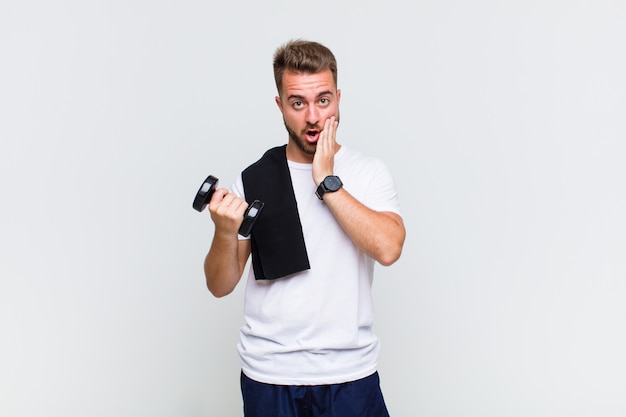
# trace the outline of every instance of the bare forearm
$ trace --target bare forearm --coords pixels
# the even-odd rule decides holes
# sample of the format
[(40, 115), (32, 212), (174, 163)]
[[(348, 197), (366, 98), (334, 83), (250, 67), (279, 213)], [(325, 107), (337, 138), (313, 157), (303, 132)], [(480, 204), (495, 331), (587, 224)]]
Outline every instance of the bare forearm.
[(213, 241), (204, 263), (204, 269), (207, 287), (215, 297), (221, 297), (227, 295), (233, 291), (242, 275), (247, 259), (250, 254), (250, 242), (246, 240), (239, 241), (237, 232), (242, 222), (247, 203), (242, 199), (225, 189), (217, 189), (214, 193), (209, 204), (209, 210), (213, 221), (215, 225)]
[(356, 245), (382, 265), (391, 265), (400, 257), (405, 237), (405, 229), (401, 217), (396, 214), (388, 212), (378, 212), (370, 209), (358, 201), (343, 188), (336, 192), (324, 194), (324, 201), (344, 230)]
[(211, 247), (205, 259), (204, 266), (207, 287), (215, 297), (222, 297), (231, 293), (236, 286), (243, 272), (240, 260), (239, 245), (237, 235), (223, 235), (215, 233)]

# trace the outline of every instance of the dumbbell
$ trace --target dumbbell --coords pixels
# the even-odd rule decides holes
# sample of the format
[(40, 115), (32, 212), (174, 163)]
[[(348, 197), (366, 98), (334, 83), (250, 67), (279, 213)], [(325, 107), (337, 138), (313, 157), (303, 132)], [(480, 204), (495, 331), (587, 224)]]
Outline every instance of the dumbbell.
[[(193, 201), (193, 208), (199, 212), (203, 211), (209, 203), (217, 187), (219, 179), (211, 175), (209, 175), (204, 181), (200, 187)], [(239, 234), (246, 237), (251, 233), (251, 229), (254, 224), (264, 205), (261, 201), (255, 200), (246, 210), (244, 214), (244, 219), (239, 229)]]

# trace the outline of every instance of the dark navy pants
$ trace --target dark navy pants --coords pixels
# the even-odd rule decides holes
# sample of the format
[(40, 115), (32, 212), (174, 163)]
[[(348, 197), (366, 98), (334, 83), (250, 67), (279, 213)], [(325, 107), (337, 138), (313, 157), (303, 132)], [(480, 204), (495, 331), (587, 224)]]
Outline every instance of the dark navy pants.
[(241, 385), (244, 407), (244, 417), (389, 417), (380, 387), (379, 374), (375, 373), (368, 377), (358, 380), (346, 383), (327, 385), (301, 386), (274, 385), (257, 382), (241, 373)]

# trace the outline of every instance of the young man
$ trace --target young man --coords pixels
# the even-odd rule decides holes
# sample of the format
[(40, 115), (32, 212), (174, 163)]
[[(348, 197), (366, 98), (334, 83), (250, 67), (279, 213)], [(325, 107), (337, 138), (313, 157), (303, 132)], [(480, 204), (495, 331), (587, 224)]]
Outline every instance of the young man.
[[(258, 161), (242, 172), (231, 191), (217, 189), (208, 207), (215, 226), (214, 238), (204, 266), (208, 289), (218, 298), (233, 291), (243, 273), (248, 257), (253, 254), (245, 293), (245, 320), (238, 349), (242, 366), (241, 384), (245, 417), (311, 416), (366, 417), (388, 417), (376, 369), (380, 342), (373, 332), (373, 310), (371, 288), (375, 261), (385, 266), (394, 263), (400, 256), (405, 236), (396, 190), (391, 174), (383, 163), (336, 142), (341, 92), (337, 87), (337, 63), (331, 51), (319, 43), (299, 40), (289, 42), (277, 49), (274, 56), (274, 71), (278, 94), (275, 99), (288, 132), (288, 143), (270, 150)], [(248, 239), (237, 234), (248, 203), (256, 199), (266, 203)]]

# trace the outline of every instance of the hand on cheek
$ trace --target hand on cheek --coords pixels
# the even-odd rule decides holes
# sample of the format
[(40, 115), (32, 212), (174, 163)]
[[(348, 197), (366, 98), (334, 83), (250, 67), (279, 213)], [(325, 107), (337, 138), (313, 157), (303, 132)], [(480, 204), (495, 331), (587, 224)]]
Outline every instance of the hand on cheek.
[(313, 163), (313, 180), (317, 186), (326, 176), (333, 174), (334, 164), (334, 157), (336, 146), (336, 131), (338, 124), (335, 117), (333, 116), (326, 120), (324, 125), (324, 129), (321, 133), (318, 141)]

